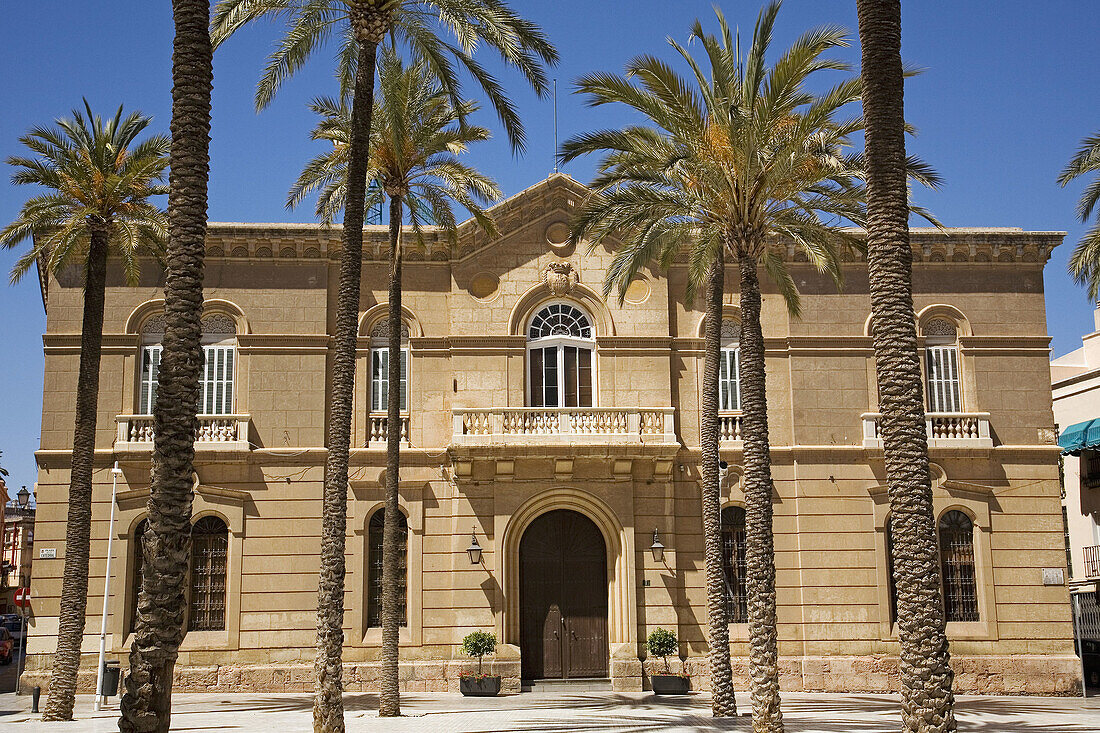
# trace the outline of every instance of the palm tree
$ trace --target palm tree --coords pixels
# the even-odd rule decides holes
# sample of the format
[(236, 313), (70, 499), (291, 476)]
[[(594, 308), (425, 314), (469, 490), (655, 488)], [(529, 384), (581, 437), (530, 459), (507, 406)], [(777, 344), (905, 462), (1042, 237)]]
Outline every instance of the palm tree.
[(165, 329), (156, 400), (153, 407), (154, 439), (147, 529), (144, 534), (142, 588), (138, 599), (136, 623), (121, 706), (120, 731), (169, 731), (173, 672), (182, 636), (186, 604), (185, 587), (190, 551), (193, 460), (203, 354), (200, 346), (209, 163), (209, 143), (212, 79), (212, 48), (209, 28), (210, 0), (172, 0), (175, 31), (173, 46), (171, 143), (168, 210), (169, 236), (165, 282)]
[[(1059, 184), (1064, 187), (1077, 178), (1088, 173), (1098, 174), (1086, 187), (1078, 203), (1076, 212), (1081, 222), (1085, 224), (1100, 201), (1100, 130), (1091, 136), (1084, 139), (1077, 153), (1061, 173), (1058, 179)], [(1096, 302), (1100, 296), (1100, 214), (1096, 222), (1076, 246), (1069, 262), (1069, 270), (1079, 284), (1087, 287), (1090, 299)]]
[[(478, 82), (500, 118), (515, 150), (522, 150), (525, 136), (516, 110), (497, 80), (473, 57), (478, 44), (497, 50), (505, 63), (520, 70), (541, 97), (548, 87), (543, 64), (556, 63), (557, 53), (537, 26), (519, 16), (502, 0), (220, 0), (211, 23), (215, 43), (221, 43), (246, 24), (264, 17), (286, 20), (289, 30), (269, 59), (255, 96), (258, 109), (267, 106), (282, 83), (337, 32), (340, 44), (337, 65), (343, 94), (351, 94), (351, 121), (335, 337), (332, 349), (332, 387), (322, 519), (314, 721), (316, 730), (343, 731), (342, 678), (342, 633), (348, 469), (360, 292), (362, 241), (369, 143), (371, 131), (377, 47), (387, 35), (411, 48), (415, 56), (422, 59), (458, 111), (464, 105), (455, 62)], [(387, 704), (379, 708), (382, 715), (397, 715), (397, 709)], [(457, 44), (444, 39), (442, 32), (457, 39)]]
[(847, 70), (847, 65), (822, 55), (847, 43), (843, 30), (830, 26), (806, 32), (768, 68), (765, 63), (780, 2), (772, 2), (761, 12), (746, 55), (718, 10), (719, 36), (709, 35), (697, 20), (690, 37), (705, 50), (707, 70), (678, 43), (669, 41), (692, 70), (686, 79), (661, 60), (643, 55), (628, 64), (625, 77), (601, 73), (584, 76), (578, 84), (593, 105), (622, 103), (641, 113), (650, 123), (584, 134), (564, 143), (560, 157), (564, 162), (586, 153), (603, 153), (593, 191), (574, 223), (573, 240), (588, 239), (594, 248), (612, 237), (623, 243), (607, 273), (605, 293), (617, 287), (620, 295), (641, 268), (655, 262), (665, 269), (687, 256), (689, 302), (700, 289), (705, 297), (705, 347), (702, 407), (702, 490), (713, 715), (735, 715), (721, 550), (717, 412), (720, 333), (726, 259), (737, 263), (740, 280), (741, 331), (740, 344), (746, 510), (750, 648), (754, 731), (782, 731), (778, 684), (774, 553), (772, 537), (772, 494), (759, 276), (761, 266), (780, 293), (793, 317), (800, 313), (799, 295), (781, 254), (790, 241), (820, 270), (841, 281), (840, 248), (860, 245), (854, 233), (840, 227), (841, 221), (863, 222), (861, 159), (849, 151), (849, 136), (862, 127), (859, 118), (838, 119), (843, 108), (859, 99), (859, 80), (847, 79), (817, 95), (806, 86), (819, 70)]
[(905, 154), (900, 0), (856, 0), (862, 49), (863, 113), (866, 121), (865, 146), (868, 192), (867, 255), (872, 314), (872, 332), (880, 397), (881, 427), (890, 500), (890, 517), (899, 631), (904, 728), (911, 731), (954, 731), (952, 680), (943, 608), (925, 429), (923, 384), (918, 353), (912, 294), (912, 257), (908, 229), (909, 207)]
[[(401, 298), (402, 224), (406, 207), (417, 243), (423, 248), (422, 227), (426, 219), (442, 228), (456, 244), (457, 224), (451, 204), (452, 200), (467, 209), (489, 236), (496, 236), (496, 226), (482, 207), (502, 195), (493, 181), (457, 159), (472, 143), (489, 139), (489, 130), (461, 123), (477, 106), (467, 101), (457, 110), (423, 61), (406, 66), (391, 47), (382, 53), (379, 68), (380, 99), (375, 106), (367, 176), (369, 197), (366, 205), (380, 204), (385, 197), (389, 199), (390, 268), (388, 353), (387, 456), (383, 550), (382, 605), (382, 675), (380, 681), (380, 707), (390, 715), (400, 715), (398, 674), (400, 609), (399, 522), (398, 496), (400, 457)], [(309, 162), (289, 195), (288, 206), (293, 207), (312, 191), (320, 190), (317, 213), (325, 221), (332, 221), (346, 197), (350, 114), (346, 104), (323, 98), (314, 101), (312, 108), (323, 116), (312, 137), (334, 143), (332, 149)]]
[(138, 140), (152, 119), (135, 111), (124, 117), (121, 105), (112, 119), (95, 116), (85, 99), (83, 112), (74, 109), (71, 119), (58, 119), (55, 127), (34, 127), (19, 140), (33, 153), (33, 157), (10, 157), (7, 162), (18, 169), (10, 179), (16, 185), (36, 185), (48, 190), (27, 200), (15, 221), (0, 230), (0, 245), (9, 249), (30, 238), (33, 246), (17, 260), (10, 276), (14, 284), (37, 262), (55, 275), (75, 266), (84, 270), (84, 302), (74, 434), (67, 517), (65, 562), (61, 593), (58, 639), (44, 715), (46, 720), (72, 720), (87, 601), (93, 471), (107, 260), (116, 258), (129, 282), (137, 284), (139, 254), (161, 255), (166, 234), (165, 214), (147, 199), (167, 192), (162, 183), (168, 164), (169, 139), (161, 134)]

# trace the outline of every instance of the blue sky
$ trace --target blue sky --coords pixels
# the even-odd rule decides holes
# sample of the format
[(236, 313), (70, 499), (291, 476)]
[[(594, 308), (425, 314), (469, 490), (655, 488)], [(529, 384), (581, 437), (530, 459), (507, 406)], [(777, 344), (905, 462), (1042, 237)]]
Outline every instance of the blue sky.
[[(1017, 226), (1027, 229), (1068, 231), (1066, 243), (1056, 251), (1046, 271), (1049, 330), (1056, 355), (1078, 348), (1080, 335), (1092, 330), (1091, 305), (1065, 272), (1066, 257), (1084, 230), (1072, 214), (1083, 184), (1060, 190), (1054, 179), (1083, 138), (1100, 127), (1095, 91), (1100, 85), (1100, 69), (1095, 56), (1095, 35), (1100, 24), (1095, 3), (1079, 0), (985, 2), (977, 0), (904, 2), (903, 51), (906, 60), (927, 70), (907, 85), (906, 114), (920, 134), (908, 147), (936, 166), (947, 182), (940, 192), (919, 192), (917, 198), (950, 226)], [(41, 0), (8, 5), (0, 32), (0, 158), (22, 153), (16, 139), (31, 125), (51, 122), (88, 98), (97, 112), (110, 113), (121, 103), (154, 116), (154, 129), (167, 132), (170, 108), (171, 3), (134, 0), (91, 3)], [(311, 221), (311, 209), (284, 210), (286, 191), (304, 162), (320, 149), (306, 137), (314, 121), (305, 106), (311, 96), (334, 92), (330, 52), (322, 52), (284, 89), (269, 108), (257, 116), (252, 103), (254, 86), (277, 29), (265, 24), (240, 35), (216, 53), (209, 218), (214, 221)], [(590, 70), (618, 70), (636, 53), (653, 53), (672, 59), (664, 37), (670, 34), (682, 40), (696, 16), (712, 26), (711, 0), (512, 1), (515, 7), (545, 28), (561, 52), (562, 62), (552, 73), (559, 79), (559, 136), (623, 122), (622, 112), (611, 109), (590, 110), (571, 92), (573, 79)], [(4, 347), (4, 375), (0, 380), (0, 444), (10, 486), (33, 485), (41, 416), (43, 310), (34, 274), (13, 287), (0, 287), (0, 333)], [(496, 177), (508, 196), (545, 177), (553, 169), (553, 103), (535, 98), (513, 73), (500, 72), (528, 124), (528, 154), (514, 158), (502, 134), (472, 152), (477, 166)], [(858, 64), (855, 0), (787, 0), (779, 19), (774, 47), (783, 48), (808, 27), (832, 22), (850, 28), (854, 46), (840, 55)], [(750, 34), (761, 0), (726, 0), (720, 4), (731, 24)], [(0, 221), (11, 222), (30, 190), (8, 186), (6, 169), (0, 187)], [(563, 169), (583, 182), (591, 176), (590, 164), (582, 160)], [(0, 251), (0, 271), (8, 273), (17, 254)]]

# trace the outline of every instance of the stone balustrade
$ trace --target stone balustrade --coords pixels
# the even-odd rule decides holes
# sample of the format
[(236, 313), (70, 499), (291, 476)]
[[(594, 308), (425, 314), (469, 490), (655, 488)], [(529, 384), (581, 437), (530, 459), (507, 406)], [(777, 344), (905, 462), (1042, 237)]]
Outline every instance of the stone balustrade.
[(676, 443), (673, 421), (674, 407), (662, 408), (466, 408), (453, 410), (453, 445), (532, 444), (572, 444)]
[[(199, 425), (196, 440), (196, 449), (245, 450), (249, 449), (248, 434), (250, 415), (244, 414), (233, 414), (229, 415), (198, 415)], [(151, 450), (153, 446), (154, 434), (152, 415), (120, 415), (116, 417), (117, 431), (115, 450)]]
[[(388, 417), (386, 413), (372, 413), (368, 416), (367, 435), (367, 446), (372, 447), (386, 446), (388, 435), (387, 425)], [(400, 417), (401, 440), (402, 444), (408, 445), (409, 435), (409, 415), (405, 414)]]
[(1085, 580), (1100, 580), (1100, 545), (1094, 545), (1092, 546), (1087, 546), (1083, 548), (1083, 559)]
[(720, 411), (718, 417), (719, 442), (734, 442), (740, 443), (742, 440), (742, 411)]
[[(993, 443), (990, 430), (989, 413), (942, 413), (928, 412), (926, 416), (925, 424), (929, 447), (934, 448), (970, 447), (985, 448), (993, 448)], [(871, 448), (882, 448), (880, 422), (881, 413), (866, 413), (862, 415), (863, 427), (863, 446)]]

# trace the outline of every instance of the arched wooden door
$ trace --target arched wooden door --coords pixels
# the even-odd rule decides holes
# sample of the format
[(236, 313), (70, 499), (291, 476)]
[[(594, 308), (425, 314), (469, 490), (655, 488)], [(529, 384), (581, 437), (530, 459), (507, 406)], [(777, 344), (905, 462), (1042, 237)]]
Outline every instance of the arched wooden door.
[(568, 510), (555, 510), (537, 517), (526, 530), (520, 542), (520, 601), (522, 678), (526, 679), (607, 677), (609, 664), (607, 557), (604, 539), (597, 526), (582, 514)]

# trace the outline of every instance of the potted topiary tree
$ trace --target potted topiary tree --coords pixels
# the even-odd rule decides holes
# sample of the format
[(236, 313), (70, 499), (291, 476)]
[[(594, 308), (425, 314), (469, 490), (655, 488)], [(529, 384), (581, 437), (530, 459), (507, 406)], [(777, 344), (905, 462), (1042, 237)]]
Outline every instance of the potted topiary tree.
[(461, 694), (465, 696), (494, 696), (499, 693), (501, 686), (501, 679), (499, 675), (486, 674), (482, 672), (482, 657), (494, 653), (497, 641), (494, 634), (482, 631), (474, 631), (467, 635), (462, 641), (462, 651), (468, 656), (478, 658), (478, 672), (461, 672), (459, 676)]
[(690, 688), (690, 677), (685, 670), (678, 674), (671, 672), (668, 661), (668, 657), (676, 653), (678, 649), (677, 637), (671, 632), (662, 628), (656, 628), (649, 636), (647, 640), (647, 647), (650, 655), (661, 658), (664, 663), (665, 674), (651, 674), (651, 681), (654, 694), (659, 695), (686, 695)]

